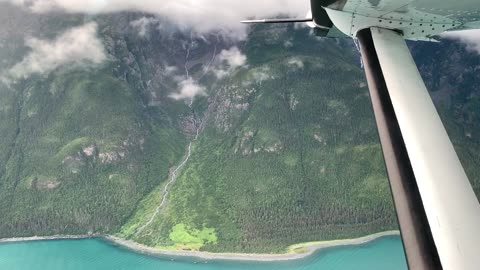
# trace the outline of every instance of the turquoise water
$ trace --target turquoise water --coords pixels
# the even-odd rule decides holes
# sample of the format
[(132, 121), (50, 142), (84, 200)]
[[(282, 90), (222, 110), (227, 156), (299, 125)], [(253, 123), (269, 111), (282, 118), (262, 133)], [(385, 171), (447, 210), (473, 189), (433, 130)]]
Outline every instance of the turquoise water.
[(127, 270), (157, 270), (161, 269), (178, 270), (217, 270), (221, 269), (232, 270), (246, 269), (251, 270), (300, 270), (336, 270), (406, 270), (407, 268), (402, 248), (400, 237), (384, 237), (364, 245), (333, 248), (321, 251), (305, 259), (287, 262), (265, 263), (259, 263), (227, 261), (208, 261), (191, 258), (162, 258), (144, 255), (127, 250), (100, 239), (64, 240), (21, 242), (0, 244), (0, 269), (19, 270), (87, 270), (104, 269)]

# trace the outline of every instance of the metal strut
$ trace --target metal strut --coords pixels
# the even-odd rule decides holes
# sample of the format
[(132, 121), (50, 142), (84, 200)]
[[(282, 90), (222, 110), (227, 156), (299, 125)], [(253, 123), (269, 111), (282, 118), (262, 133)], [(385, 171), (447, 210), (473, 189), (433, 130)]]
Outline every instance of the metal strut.
[(357, 37), (360, 44), (360, 50), (364, 66), (372, 103), (388, 176), (393, 197), (408, 265), (410, 270), (419, 269), (425, 270), (442, 269), (437, 251), (428, 222), (413, 170), (391, 100), (375, 48), (370, 29), (365, 29), (358, 32)]

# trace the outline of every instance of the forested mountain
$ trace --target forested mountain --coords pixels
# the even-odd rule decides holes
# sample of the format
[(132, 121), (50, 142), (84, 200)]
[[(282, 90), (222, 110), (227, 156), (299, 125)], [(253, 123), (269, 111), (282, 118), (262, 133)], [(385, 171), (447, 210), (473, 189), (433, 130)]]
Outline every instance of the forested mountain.
[[(193, 153), (172, 188), (166, 204), (147, 227), (136, 230), (150, 218), (151, 205), (158, 205), (161, 199), (161, 189), (151, 195), (156, 204), (147, 199), (145, 207), (124, 226), (122, 235), (149, 245), (169, 247), (184, 243), (186, 239), (174, 237), (178, 232), (192, 236), (186, 248), (197, 248), (204, 244), (206, 249), (216, 251), (281, 251), (290, 244), (318, 239), (340, 238), (364, 235), (374, 231), (396, 228), (395, 219), (365, 82), (354, 46), (349, 41), (318, 40), (305, 29), (295, 30), (293, 26), (258, 26), (250, 34), (247, 42), (240, 47), (248, 59), (248, 67), (240, 68), (214, 86), (216, 91), (210, 95), (201, 135), (193, 145)], [(214, 229), (215, 237), (205, 238), (195, 236), (196, 230)]]
[[(109, 233), (163, 249), (197, 249), (218, 252), (283, 252), (288, 245), (300, 242), (355, 237), (397, 227), (396, 220), (364, 76), (356, 48), (349, 39), (319, 39), (309, 29), (293, 25), (270, 25), (251, 28), (246, 39), (239, 41), (225, 38), (220, 31), (201, 35), (188, 29), (179, 28), (160, 18), (138, 13), (120, 13), (93, 16), (52, 14), (39, 16), (0, 3), (0, 95), (0, 237), (65, 234)], [(412, 43), (411, 47), (469, 175), (478, 194), (480, 111), (476, 70), (479, 64), (479, 56), (455, 42), (447, 41), (439, 44)], [(92, 57), (93, 64), (57, 65), (59, 60), (53, 57), (51, 70), (35, 69), (32, 53), (40, 43), (48, 51), (64, 39), (73, 39), (68, 30), (86, 26), (97, 35), (105, 53), (101, 62)], [(75, 58), (82, 52), (73, 51), (68, 57)], [(22, 64), (30, 60), (28, 74)]]

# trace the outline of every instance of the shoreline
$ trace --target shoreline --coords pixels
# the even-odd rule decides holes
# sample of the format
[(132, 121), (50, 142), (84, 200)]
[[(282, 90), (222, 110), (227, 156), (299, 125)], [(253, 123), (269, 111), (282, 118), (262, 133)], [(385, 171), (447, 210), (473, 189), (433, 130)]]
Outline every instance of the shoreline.
[(309, 242), (291, 245), (287, 249), (287, 253), (277, 254), (233, 253), (218, 253), (195, 251), (171, 250), (163, 250), (148, 246), (129, 240), (124, 239), (111, 235), (94, 234), (80, 235), (60, 235), (44, 236), (22, 237), (8, 238), (0, 239), (0, 243), (26, 242), (31, 241), (53, 240), (72, 239), (79, 239), (100, 238), (122, 248), (135, 252), (154, 256), (188, 258), (193, 258), (205, 260), (223, 260), (263, 262), (286, 261), (302, 259), (312, 255), (317, 251), (328, 248), (344, 246), (354, 246), (364, 244), (383, 237), (400, 235), (399, 231), (385, 231), (357, 238)]
[(3, 243), (25, 242), (35, 241), (52, 240), (67, 240), (71, 239), (72, 240), (79, 239), (100, 238), (103, 236), (100, 234), (85, 234), (83, 235), (62, 235), (40, 236), (22, 237), (4, 238), (0, 238), (0, 244)]

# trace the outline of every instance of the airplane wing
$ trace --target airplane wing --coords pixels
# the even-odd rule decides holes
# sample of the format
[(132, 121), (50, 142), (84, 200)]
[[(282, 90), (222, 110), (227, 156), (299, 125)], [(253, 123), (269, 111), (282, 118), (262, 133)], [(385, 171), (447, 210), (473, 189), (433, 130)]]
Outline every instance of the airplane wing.
[(476, 0), (364, 0), (340, 0), (322, 7), (324, 7), (333, 23), (347, 36), (356, 37), (356, 33), (360, 30), (370, 27), (373, 25), (383, 28), (401, 31), (403, 38), (413, 40), (425, 40), (430, 41), (436, 38), (440, 34), (446, 31), (461, 30), (476, 28), (480, 27), (480, 2)]
[[(412, 29), (424, 26), (423, 20), (427, 17), (419, 11), (411, 9), (412, 0), (378, 0), (374, 1), (364, 0), (348, 0), (344, 1), (336, 1), (327, 6), (322, 6), (327, 12), (329, 17), (336, 21), (334, 24), (337, 28), (340, 28), (344, 35), (355, 38), (358, 31), (367, 28), (371, 25), (381, 25), (386, 28), (391, 29), (402, 29), (405, 38), (419, 40), (431, 40), (434, 35), (431, 31), (433, 27), (422, 29)], [(425, 34), (418, 37), (415, 32), (424, 30)], [(444, 25), (448, 21), (449, 25), (453, 23), (453, 20), (441, 21)], [(413, 34), (415, 38), (408, 36)]]

